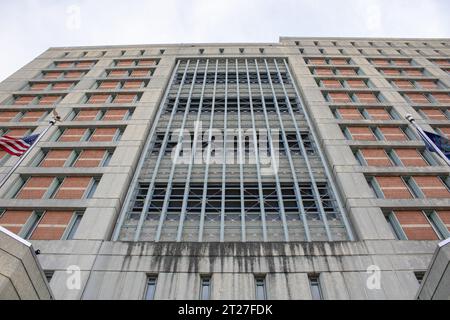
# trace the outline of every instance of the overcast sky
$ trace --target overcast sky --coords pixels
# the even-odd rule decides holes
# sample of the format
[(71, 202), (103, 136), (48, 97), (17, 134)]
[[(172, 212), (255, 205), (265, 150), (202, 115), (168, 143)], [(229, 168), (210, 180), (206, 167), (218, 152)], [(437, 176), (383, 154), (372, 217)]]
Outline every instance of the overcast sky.
[(450, 37), (450, 0), (265, 0), (85, 0), (20, 0), (10, 1), (0, 0), (0, 11), (2, 15), (0, 22), (0, 38), (2, 45), (0, 52), (0, 80), (4, 79), (49, 47), (56, 46), (163, 43), (218, 42), (277, 42), (280, 36), (370, 36), (415, 37)]

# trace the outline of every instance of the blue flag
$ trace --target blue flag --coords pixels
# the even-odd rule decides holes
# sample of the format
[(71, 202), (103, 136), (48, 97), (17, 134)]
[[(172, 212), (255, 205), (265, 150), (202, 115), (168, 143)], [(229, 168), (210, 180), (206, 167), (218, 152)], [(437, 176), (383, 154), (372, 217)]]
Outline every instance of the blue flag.
[[(450, 140), (446, 138), (436, 134), (430, 132), (424, 131), (426, 135), (446, 157), (449, 161), (450, 159)], [(435, 148), (422, 137), (427, 147), (427, 149), (433, 152), (436, 152)]]

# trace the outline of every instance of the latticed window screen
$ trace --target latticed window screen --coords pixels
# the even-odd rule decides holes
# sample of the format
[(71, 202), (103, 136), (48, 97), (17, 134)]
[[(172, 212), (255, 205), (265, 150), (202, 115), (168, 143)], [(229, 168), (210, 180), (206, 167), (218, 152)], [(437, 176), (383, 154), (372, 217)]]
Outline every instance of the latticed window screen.
[(286, 59), (279, 58), (199, 59), (178, 59), (171, 81), (157, 115), (118, 222), (114, 239), (127, 241), (341, 241), (353, 239), (352, 233), (326, 168), (314, 134), (310, 129), (308, 118), (292, 78)]

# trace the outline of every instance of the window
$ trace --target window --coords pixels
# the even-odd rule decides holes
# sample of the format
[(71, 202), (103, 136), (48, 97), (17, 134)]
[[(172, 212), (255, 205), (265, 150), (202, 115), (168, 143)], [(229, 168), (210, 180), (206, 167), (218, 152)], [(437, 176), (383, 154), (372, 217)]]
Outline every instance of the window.
[(255, 279), (256, 287), (256, 291), (255, 300), (267, 300), (266, 284), (265, 280), (265, 276), (256, 276)]
[(319, 275), (310, 275), (308, 276), (311, 293), (312, 300), (323, 300), (321, 288), (320, 286)]
[(96, 190), (99, 183), (99, 179), (98, 178), (94, 178), (91, 183), (88, 189), (88, 191), (86, 195), (86, 199), (88, 199), (92, 198)]
[(211, 277), (209, 276), (201, 276), (200, 296), (200, 300), (210, 300), (211, 290)]
[(73, 217), (72, 221), (69, 228), (68, 229), (66, 237), (65, 235), (65, 240), (69, 240), (73, 239), (76, 232), (83, 216), (83, 214), (79, 212), (76, 212)]
[(157, 282), (157, 277), (155, 276), (148, 276), (147, 279), (147, 284), (144, 299), (147, 300), (154, 300)]

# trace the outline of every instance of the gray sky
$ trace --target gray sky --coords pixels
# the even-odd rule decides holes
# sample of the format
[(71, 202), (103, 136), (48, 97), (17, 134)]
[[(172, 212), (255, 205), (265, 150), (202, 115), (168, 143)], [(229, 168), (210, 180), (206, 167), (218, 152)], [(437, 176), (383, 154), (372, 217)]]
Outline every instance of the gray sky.
[(280, 36), (375, 36), (410, 37), (450, 37), (450, 1), (446, 0), (265, 0), (98, 0), (21, 0), (9, 1), (1, 0), (0, 38), (3, 50), (0, 50), (0, 80), (4, 79), (49, 47), (56, 46), (165, 43), (214, 42), (277, 42)]

